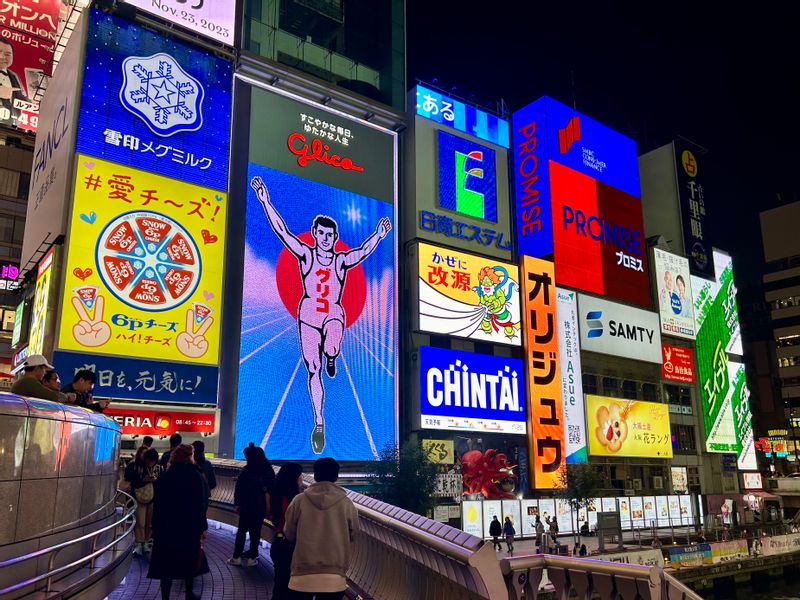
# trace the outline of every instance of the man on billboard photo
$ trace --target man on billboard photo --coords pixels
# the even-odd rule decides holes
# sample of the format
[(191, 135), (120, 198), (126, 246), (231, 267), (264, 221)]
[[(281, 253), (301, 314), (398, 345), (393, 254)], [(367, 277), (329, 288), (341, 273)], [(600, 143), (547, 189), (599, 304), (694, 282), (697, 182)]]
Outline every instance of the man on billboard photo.
[(272, 204), (268, 190), (261, 177), (256, 176), (251, 181), (251, 186), (255, 192), (271, 227), (284, 246), (297, 259), (303, 287), (303, 293), (297, 315), (302, 358), (308, 372), (308, 386), (315, 423), (311, 436), (311, 443), (314, 454), (321, 454), (325, 446), (324, 398), (325, 394), (321, 371), (324, 357), (326, 374), (332, 378), (336, 376), (336, 360), (340, 352), (345, 328), (345, 313), (341, 302), (348, 270), (358, 265), (371, 255), (392, 228), (389, 218), (381, 218), (374, 232), (357, 248), (343, 252), (334, 251), (335, 245), (338, 240), (338, 226), (335, 220), (323, 215), (317, 215), (310, 230), (315, 242), (312, 247), (302, 241), (288, 229), (284, 220)]
[[(4, 39), (0, 39), (0, 107), (7, 109), (10, 113), (10, 121), (15, 125), (20, 114), (20, 109), (14, 106), (14, 100), (29, 101), (19, 77), (15, 72), (10, 69), (13, 63), (14, 55), (14, 49), (11, 43)], [(4, 115), (0, 115), (0, 120), (5, 120)]]

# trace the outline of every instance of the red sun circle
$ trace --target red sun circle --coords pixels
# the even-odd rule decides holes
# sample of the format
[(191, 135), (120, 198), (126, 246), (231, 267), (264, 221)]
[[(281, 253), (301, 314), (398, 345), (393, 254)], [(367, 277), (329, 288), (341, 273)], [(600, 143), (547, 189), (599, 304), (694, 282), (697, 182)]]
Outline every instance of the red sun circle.
[[(276, 265), (276, 283), (281, 300), (287, 310), (293, 317), (297, 319), (299, 305), (304, 293), (299, 265), (298, 261), (285, 247), (279, 255)], [(346, 319), (345, 328), (350, 327), (360, 316), (366, 302), (366, 278), (362, 266), (359, 265), (346, 271), (341, 303)], [(304, 243), (313, 248), (316, 244), (310, 232), (305, 232), (296, 236)], [(335, 243), (334, 251), (338, 253), (348, 251), (349, 247), (340, 240)]]

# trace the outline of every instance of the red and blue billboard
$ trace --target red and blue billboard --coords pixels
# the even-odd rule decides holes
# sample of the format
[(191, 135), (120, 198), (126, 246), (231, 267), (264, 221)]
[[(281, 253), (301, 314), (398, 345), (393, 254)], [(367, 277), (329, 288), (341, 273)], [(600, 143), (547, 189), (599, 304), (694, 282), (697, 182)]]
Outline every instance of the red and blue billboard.
[(512, 118), (518, 243), (520, 254), (543, 258), (553, 255), (555, 221), (550, 196), (550, 168), (553, 163), (563, 165), (608, 187), (617, 189), (631, 197), (640, 198), (637, 150), (635, 141), (548, 97), (543, 97), (513, 114)]

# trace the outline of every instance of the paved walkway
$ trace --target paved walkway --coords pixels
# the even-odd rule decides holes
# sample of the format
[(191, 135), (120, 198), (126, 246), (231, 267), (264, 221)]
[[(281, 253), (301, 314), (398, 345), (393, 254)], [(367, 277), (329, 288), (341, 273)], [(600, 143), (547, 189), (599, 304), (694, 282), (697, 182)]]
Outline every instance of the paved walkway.
[[(226, 563), (233, 551), (235, 532), (226, 526), (216, 530), (216, 523), (210, 522), (210, 528), (205, 543), (205, 549), (211, 572), (194, 580), (194, 593), (207, 600), (218, 598), (228, 600), (243, 598), (250, 600), (270, 600), (273, 578), (273, 569), (270, 561), (268, 548), (261, 548), (259, 566), (248, 568), (231, 566)], [(119, 587), (106, 600), (160, 600), (159, 581), (146, 578), (148, 563), (148, 557), (134, 557), (130, 571)], [(178, 599), (185, 598), (183, 581), (174, 580), (171, 598)]]

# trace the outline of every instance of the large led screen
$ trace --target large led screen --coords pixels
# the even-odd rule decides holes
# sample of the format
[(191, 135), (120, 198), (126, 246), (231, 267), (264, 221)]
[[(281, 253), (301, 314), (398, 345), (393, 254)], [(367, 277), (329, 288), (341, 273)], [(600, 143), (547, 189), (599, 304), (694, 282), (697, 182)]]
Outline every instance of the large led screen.
[(131, 4), (142, 10), (166, 19), (171, 22), (184, 27), (193, 32), (228, 45), (233, 45), (234, 41), (236, 8), (237, 1), (232, 0), (167, 0), (123, 0), (127, 3)]
[(526, 430), (522, 361), (518, 359), (471, 353), (423, 346), (420, 351), (421, 428), (432, 429), (524, 434)]
[(78, 132), (76, 145), (79, 152), (218, 190), (227, 190), (228, 158), (230, 132), (232, 63), (190, 45), (148, 30), (132, 22), (93, 10), (89, 13), (90, 31), (88, 36)]
[(418, 247), (419, 326), (422, 331), (476, 340), (514, 345), (521, 345), (521, 336), (519, 268), (511, 264), (477, 256), (463, 252), (421, 243)]
[(668, 405), (634, 400), (627, 400), (590, 395), (586, 395), (587, 417), (590, 431), (589, 440), (589, 453), (594, 456), (616, 457), (671, 458), (673, 455)]
[[(246, 204), (243, 298), (235, 443), (237, 455), (250, 441), (262, 446), (272, 460), (311, 460), (323, 454), (347, 461), (375, 460), (383, 447), (396, 443), (395, 362), (396, 330), (395, 311), (394, 136), (325, 110), (273, 93), (253, 88)], [(273, 115), (274, 119), (260, 119), (261, 110)]]
[(561, 285), (645, 306), (650, 305), (650, 285), (648, 273), (647, 247), (644, 232), (641, 202), (636, 198), (571, 169), (551, 162), (550, 173), (553, 219), (554, 250), (557, 282)]

